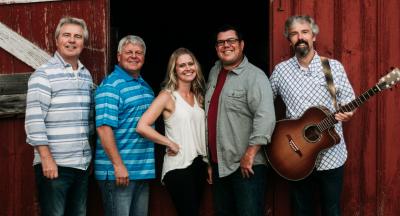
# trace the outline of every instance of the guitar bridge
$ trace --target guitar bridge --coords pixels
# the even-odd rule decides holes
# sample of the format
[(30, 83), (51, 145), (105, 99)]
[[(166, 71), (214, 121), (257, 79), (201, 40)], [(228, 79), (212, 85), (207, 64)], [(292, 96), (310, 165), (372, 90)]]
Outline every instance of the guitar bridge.
[(288, 142), (289, 146), (293, 149), (292, 150), (301, 156), (302, 156), (302, 154), (300, 150), (293, 140), (291, 136), (288, 134), (285, 136), (288, 138)]

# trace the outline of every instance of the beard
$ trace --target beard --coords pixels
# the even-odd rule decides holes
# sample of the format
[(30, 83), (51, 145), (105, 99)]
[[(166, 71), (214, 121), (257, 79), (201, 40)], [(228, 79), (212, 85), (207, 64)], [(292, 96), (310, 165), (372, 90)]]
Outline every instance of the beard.
[(310, 51), (310, 48), (308, 42), (303, 40), (299, 40), (299, 42), (298, 40), (294, 46), (295, 52), (298, 57), (302, 58), (306, 56)]

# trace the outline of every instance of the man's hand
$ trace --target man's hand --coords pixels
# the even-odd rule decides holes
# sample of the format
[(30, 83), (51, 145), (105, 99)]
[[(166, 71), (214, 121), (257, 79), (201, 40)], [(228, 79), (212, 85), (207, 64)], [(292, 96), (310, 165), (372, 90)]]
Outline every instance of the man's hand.
[(240, 167), (243, 178), (248, 178), (252, 175), (254, 175), (254, 172), (252, 168), (254, 160), (254, 158), (261, 146), (259, 145), (253, 145), (248, 147), (245, 153), (242, 157), (240, 161)]
[(58, 178), (58, 169), (57, 165), (54, 160), (52, 156), (41, 157), (41, 162), (43, 174), (46, 177), (50, 179), (54, 179)]
[(37, 145), (39, 146), (35, 146), (35, 148), (39, 154), (40, 155), (42, 170), (44, 176), (49, 179), (53, 179), (58, 178), (58, 168), (56, 163), (52, 155), (48, 146), (46, 145)]
[(127, 170), (124, 164), (120, 164), (122, 165), (115, 165), (114, 168), (114, 173), (116, 180), (116, 185), (119, 186), (128, 186), (129, 184), (129, 175)]
[(354, 114), (354, 110), (353, 112), (340, 112), (336, 114), (335, 115), (335, 119), (339, 121), (345, 122), (351, 119), (351, 118)]
[(252, 169), (254, 158), (254, 156), (252, 156), (246, 153), (241, 159), (240, 161), (240, 165), (241, 171), (243, 178), (249, 178), (251, 173), (252, 176), (254, 173), (254, 171)]

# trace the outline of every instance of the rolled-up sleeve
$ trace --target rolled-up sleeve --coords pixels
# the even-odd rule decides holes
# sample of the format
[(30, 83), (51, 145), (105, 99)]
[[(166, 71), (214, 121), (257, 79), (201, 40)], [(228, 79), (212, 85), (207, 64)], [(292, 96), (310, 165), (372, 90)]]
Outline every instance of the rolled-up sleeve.
[(51, 101), (51, 88), (50, 83), (46, 75), (43, 71), (35, 71), (31, 76), (28, 82), (28, 87), (26, 107), (25, 126), (27, 137), (27, 143), (33, 146), (42, 145), (48, 145), (47, 128), (46, 130), (45, 120)]
[(252, 131), (249, 138), (249, 145), (265, 145), (270, 142), (273, 130), (274, 130), (276, 120), (275, 117), (275, 113), (273, 101), (273, 95), (270, 83), (268, 79), (264, 74), (260, 74), (260, 75), (256, 77), (247, 94), (248, 100), (248, 105), (250, 110), (253, 115), (253, 120)]

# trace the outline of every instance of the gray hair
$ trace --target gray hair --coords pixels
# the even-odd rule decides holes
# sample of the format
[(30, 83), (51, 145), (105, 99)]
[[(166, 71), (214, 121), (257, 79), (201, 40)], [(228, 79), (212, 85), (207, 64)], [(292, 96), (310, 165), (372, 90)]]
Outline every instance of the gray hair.
[(311, 28), (313, 35), (316, 36), (319, 32), (319, 28), (317, 24), (315, 23), (314, 19), (307, 15), (296, 15), (288, 18), (285, 23), (285, 27), (284, 36), (287, 38), (289, 38), (289, 29), (296, 23), (303, 23), (305, 22), (309, 24)]
[(66, 24), (73, 24), (81, 26), (83, 30), (83, 33), (84, 41), (87, 42), (89, 38), (89, 34), (87, 26), (84, 20), (82, 19), (77, 18), (73, 17), (65, 17), (61, 19), (60, 20), (55, 31), (55, 37), (56, 41), (58, 37), (59, 36), (61, 29), (62, 26)]
[(130, 43), (136, 45), (142, 46), (144, 54), (146, 53), (146, 47), (145, 43), (141, 37), (133, 35), (127, 35), (119, 41), (118, 48), (118, 53), (121, 53), (123, 47), (128, 44)]

